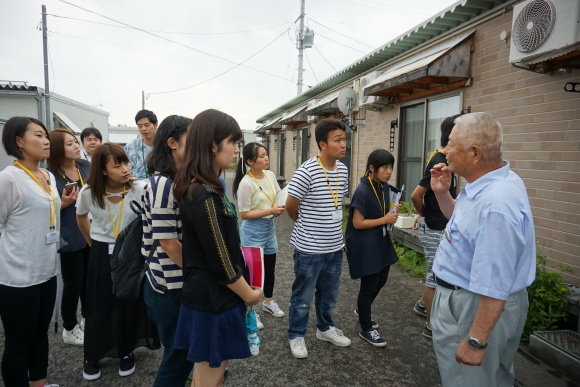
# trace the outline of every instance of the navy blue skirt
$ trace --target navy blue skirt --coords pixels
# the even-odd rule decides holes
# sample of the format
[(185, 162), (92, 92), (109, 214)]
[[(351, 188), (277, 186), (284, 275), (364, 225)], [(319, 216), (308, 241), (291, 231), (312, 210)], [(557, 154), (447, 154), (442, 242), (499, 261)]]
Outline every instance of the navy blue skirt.
[(193, 363), (208, 362), (210, 367), (216, 368), (221, 366), (222, 362), (226, 360), (247, 358), (251, 356), (247, 336), (245, 332), (244, 317), (246, 307), (243, 303), (238, 307), (218, 314), (211, 312), (205, 312), (192, 309), (182, 304), (180, 310), (174, 345), (175, 348), (188, 350), (187, 359)]

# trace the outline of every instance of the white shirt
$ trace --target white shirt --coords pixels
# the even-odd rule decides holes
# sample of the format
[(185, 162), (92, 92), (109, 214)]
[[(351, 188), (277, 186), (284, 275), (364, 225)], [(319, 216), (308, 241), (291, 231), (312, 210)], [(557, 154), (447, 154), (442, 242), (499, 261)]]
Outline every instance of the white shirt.
[[(273, 206), (270, 200), (275, 201), (277, 193), (281, 191), (275, 175), (271, 170), (264, 170), (264, 178), (254, 180), (249, 174), (245, 175), (240, 182), (237, 193), (238, 201), (238, 206), (239, 212), (243, 212), (268, 209), (272, 208)], [(271, 215), (267, 215), (262, 218), (271, 218)]]
[[(93, 202), (91, 195), (90, 187), (86, 185), (82, 188), (78, 196), (76, 208), (76, 213), (79, 215), (90, 213), (92, 216), (92, 220), (90, 232), (91, 239), (101, 242), (108, 243), (115, 243), (116, 239), (113, 230), (113, 225), (111, 221), (111, 214), (116, 227), (121, 209), (123, 207), (122, 219), (120, 225), (119, 232), (123, 230), (130, 222), (138, 216), (131, 208), (130, 204), (133, 200), (140, 204), (144, 186), (144, 182), (137, 180), (133, 182), (133, 190), (130, 190), (126, 193), (124, 201), (117, 203), (112, 203), (105, 199), (105, 208), (100, 208), (97, 203)], [(109, 214), (109, 207), (111, 211)]]
[[(0, 284), (13, 287), (27, 287), (42, 283), (47, 281), (58, 273), (57, 252), (59, 242), (46, 245), (46, 235), (50, 231), (50, 204), (47, 193), (22, 169), (9, 165), (0, 174)], [(60, 213), (61, 201), (56, 186), (55, 178), (50, 172), (43, 170), (50, 178), (51, 189), (57, 201), (57, 206), (55, 219), (57, 232), (60, 229)]]
[(81, 153), (81, 159), (86, 161), (91, 162), (91, 156), (86, 150), (82, 150)]

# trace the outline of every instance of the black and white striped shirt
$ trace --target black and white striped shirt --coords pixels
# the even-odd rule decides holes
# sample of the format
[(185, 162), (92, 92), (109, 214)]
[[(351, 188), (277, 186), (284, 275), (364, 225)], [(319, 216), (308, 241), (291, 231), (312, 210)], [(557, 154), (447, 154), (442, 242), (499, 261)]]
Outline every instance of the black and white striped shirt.
[(332, 171), (326, 170), (332, 190), (336, 193), (338, 185), (339, 202), (337, 209), (322, 168), (315, 157), (306, 161), (294, 174), (289, 184), (288, 194), (300, 200), (298, 211), (298, 218), (294, 226), (290, 241), (291, 245), (300, 252), (310, 254), (323, 254), (337, 251), (343, 248), (344, 244), (342, 228), (342, 216), (338, 220), (333, 220), (333, 212), (337, 210), (342, 211), (342, 198), (348, 194), (348, 171), (345, 165), (337, 160), (337, 168)]
[[(141, 198), (143, 233), (143, 239), (141, 251), (144, 257), (148, 257), (155, 239), (177, 239), (181, 241), (181, 221), (177, 204), (173, 196), (173, 181), (165, 176), (154, 174), (147, 182)], [(183, 285), (183, 270), (171, 260), (163, 248), (159, 244), (152, 257), (146, 275), (152, 287), (159, 293), (165, 293), (166, 290), (181, 289)]]

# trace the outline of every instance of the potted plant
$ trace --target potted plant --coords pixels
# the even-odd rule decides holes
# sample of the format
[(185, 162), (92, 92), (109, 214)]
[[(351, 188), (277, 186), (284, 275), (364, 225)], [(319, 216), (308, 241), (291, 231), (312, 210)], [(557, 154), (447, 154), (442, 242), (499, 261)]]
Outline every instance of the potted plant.
[(399, 217), (394, 225), (399, 228), (412, 228), (414, 223), (414, 216), (413, 212), (414, 208), (413, 204), (409, 202), (401, 202), (401, 208), (399, 211)]

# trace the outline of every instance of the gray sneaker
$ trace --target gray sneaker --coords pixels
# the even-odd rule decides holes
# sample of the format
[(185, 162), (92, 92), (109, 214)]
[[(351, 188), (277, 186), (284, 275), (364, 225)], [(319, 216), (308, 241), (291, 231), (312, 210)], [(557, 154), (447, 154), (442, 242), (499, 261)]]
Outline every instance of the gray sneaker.
[(323, 332), (318, 329), (316, 333), (316, 338), (322, 341), (327, 341), (332, 343), (338, 346), (345, 347), (351, 345), (351, 340), (345, 336), (342, 331), (333, 326), (330, 326), (329, 329)]
[(417, 301), (414, 307), (413, 311), (419, 315), (425, 317), (427, 317), (426, 308), (425, 304), (419, 300), (420, 301)]

